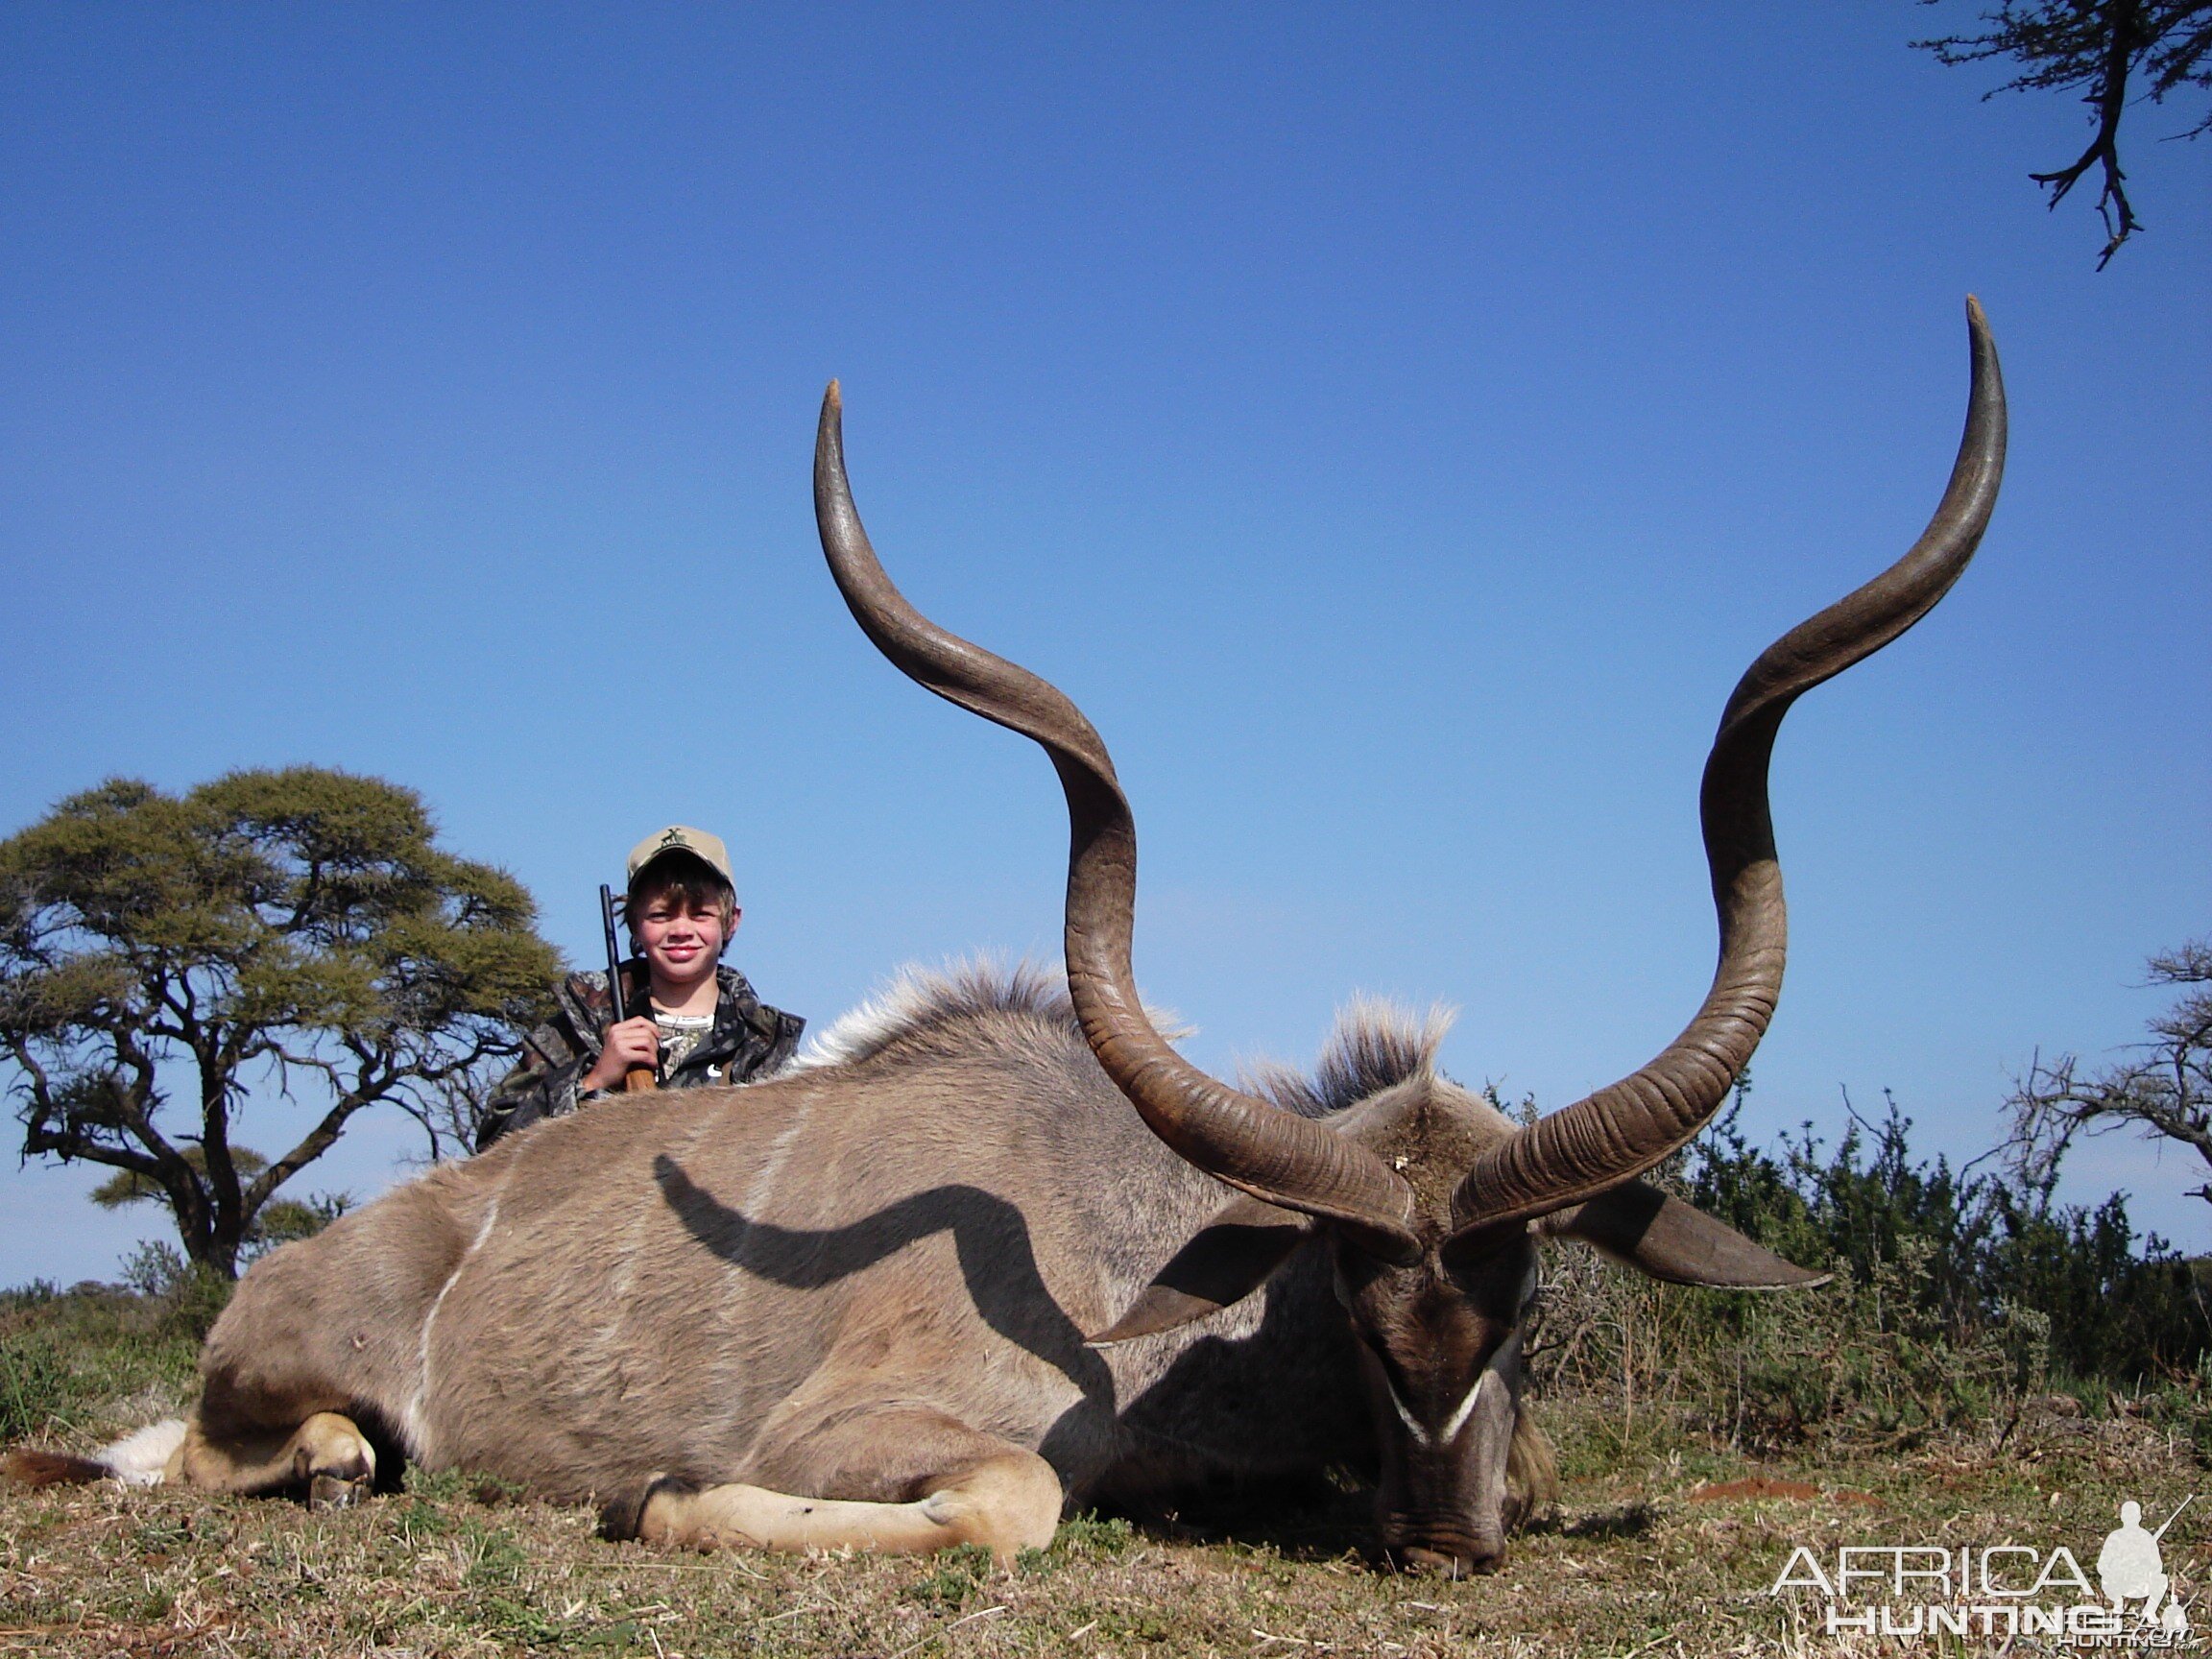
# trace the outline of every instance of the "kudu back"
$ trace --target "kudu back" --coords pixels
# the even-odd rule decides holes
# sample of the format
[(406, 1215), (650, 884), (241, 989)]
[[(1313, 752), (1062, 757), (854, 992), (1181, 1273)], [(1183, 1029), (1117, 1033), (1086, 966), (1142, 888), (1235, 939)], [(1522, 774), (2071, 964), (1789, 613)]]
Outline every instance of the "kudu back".
[[(1205, 1478), (1363, 1467), (1375, 1475), (1381, 1551), (1395, 1563), (1457, 1573), (1496, 1565), (1514, 1508), (1542, 1474), (1521, 1406), (1520, 1342), (1543, 1237), (1578, 1237), (1664, 1280), (1776, 1289), (1818, 1281), (1638, 1179), (1707, 1123), (1767, 1026), (1783, 974), (1784, 904), (1766, 796), (1769, 750), (1791, 702), (1911, 627), (1958, 580), (1988, 522), (2002, 468), (2006, 417), (1996, 355), (1979, 306), (1968, 301), (1973, 390), (1952, 480), (1926, 532), (1901, 561), (1763, 652), (1728, 700), (1702, 781), (1701, 817), (1720, 934), (1714, 982), (1684, 1032), (1637, 1072), (1529, 1125), (1516, 1124), (1435, 1071), (1435, 1032), (1364, 1011), (1345, 1021), (1316, 1080), (1248, 1093), (1198, 1072), (1152, 1027), (1132, 983), (1135, 827), (1103, 741), (1072, 703), (1040, 678), (940, 629), (902, 600), (868, 545), (846, 478), (837, 387), (824, 399), (814, 482), (824, 553), (857, 623), (889, 660), (926, 687), (1042, 745), (1061, 778), (1071, 820), (1064, 989), (1030, 974), (917, 978), (837, 1029), (818, 1062), (741, 1089), (612, 1099), (431, 1172), (255, 1265), (207, 1341), (202, 1403), (164, 1460), (166, 1478), (230, 1491), (298, 1490), (324, 1503), (352, 1501), (403, 1457), (504, 1476), (550, 1498), (602, 1503), (610, 1534), (686, 1543), (926, 1550), (973, 1541), (1002, 1554), (1048, 1541), (1065, 1505), (1165, 1499)], [(108, 1467), (17, 1456), (17, 1472), (47, 1479)]]

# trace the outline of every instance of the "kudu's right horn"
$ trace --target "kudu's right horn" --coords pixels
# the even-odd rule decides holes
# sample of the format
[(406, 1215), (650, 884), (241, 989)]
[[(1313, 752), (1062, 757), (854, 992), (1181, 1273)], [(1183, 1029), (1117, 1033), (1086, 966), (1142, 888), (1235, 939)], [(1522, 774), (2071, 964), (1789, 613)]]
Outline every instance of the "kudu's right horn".
[(1687, 1142), (1712, 1118), (1765, 1033), (1780, 992), (1786, 950), (1786, 911), (1768, 807), (1767, 765), (1780, 721), (1797, 697), (1894, 640), (1933, 609), (1965, 569), (1989, 521), (2002, 475), (2007, 435), (2006, 407), (1996, 349), (1978, 301), (1967, 299), (1972, 383), (1964, 431), (1946, 492), (1926, 530), (1905, 556), (1879, 576), (1778, 638), (1748, 668), (1725, 707), (1702, 780), (1701, 822), (1719, 929), (1719, 960), (1711, 989), (1692, 1022), (1658, 1056), (1627, 1077), (1522, 1129), (1472, 1165), (1454, 1197), (1455, 1229), (1464, 1231), (1541, 1215), (1588, 1199), (1649, 1169)]
[(1107, 1072), (1160, 1139), (1190, 1163), (1248, 1194), (1332, 1223), (1360, 1247), (1385, 1260), (1411, 1262), (1423, 1248), (1412, 1227), (1413, 1195), (1405, 1179), (1366, 1148), (1321, 1126), (1221, 1083), (1188, 1064), (1152, 1027), (1135, 992), (1130, 958), (1137, 857), (1133, 818), (1102, 739), (1071, 701), (1043, 679), (937, 627), (910, 605), (886, 576), (866, 536), (853, 500), (843, 458), (839, 387), (832, 381), (824, 399), (816, 445), (814, 492), (820, 536), (831, 572), (856, 622), (886, 658), (916, 682), (956, 705), (1034, 739), (1050, 755), (1066, 793), (1071, 828), (1065, 943), (1070, 998), (1090, 1045)]

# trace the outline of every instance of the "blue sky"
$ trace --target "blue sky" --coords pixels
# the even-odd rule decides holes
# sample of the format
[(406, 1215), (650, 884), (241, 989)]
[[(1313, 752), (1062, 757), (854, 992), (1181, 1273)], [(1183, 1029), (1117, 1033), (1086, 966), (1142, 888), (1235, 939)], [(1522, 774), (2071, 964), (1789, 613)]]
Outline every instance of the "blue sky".
[[(1799, 708), (1782, 735), (1773, 794), (1793, 921), (1790, 985), (1756, 1069), (1755, 1135), (1897, 1096), (1924, 1149), (1972, 1157), (1995, 1138), (2008, 1079), (2039, 1046), (2110, 1057), (2158, 1007), (2142, 958), (2212, 926), (2206, 515), (2212, 171), (2171, 109), (2129, 116), (2130, 182), (2149, 229), (2100, 276), (2089, 203), (2048, 213), (2025, 174), (2071, 160), (2086, 134), (2080, 108), (2051, 97), (1976, 100), (1997, 74), (1942, 68), (1905, 42), (1972, 19), (1950, 7), (883, 7), (6, 8), (0, 34), (0, 559), (14, 625), (0, 668), (0, 833), (109, 774), (181, 789), (234, 767), (308, 761), (387, 776), (424, 792), (453, 847), (515, 870), (579, 961), (594, 954), (594, 889), (645, 830), (682, 819), (730, 839), (748, 913), (734, 954), (771, 1000), (826, 1022), (899, 964), (982, 950), (1054, 956), (1065, 830), (1050, 770), (1031, 746), (926, 697), (873, 656), (822, 571), (807, 487), (814, 413), (826, 380), (843, 377), (855, 493), (892, 573), (940, 621), (1054, 678), (1100, 726), (1136, 805), (1144, 858), (1136, 959), (1148, 995), (1193, 1021), (1200, 1063), (1310, 1055), (1355, 988), (1461, 1007), (1447, 1068), (1557, 1105), (1636, 1066), (1671, 1036), (1705, 988), (1713, 930), (1694, 817), (1696, 773), (1727, 688), (1767, 639), (1900, 553), (1940, 494), (1967, 394), (1962, 298), (1981, 295), (2004, 352), (2014, 429), (2006, 491), (1978, 565), (1926, 625)], [(0, 1169), (0, 1283), (100, 1275), (159, 1218), (91, 1211), (93, 1172)], [(2190, 1161), (2107, 1143), (2076, 1160), (2075, 1197), (2130, 1189), (2136, 1215), (2195, 1250), (2212, 1243)], [(376, 1190), (406, 1139), (372, 1123), (304, 1185)], [(263, 1106), (245, 1138), (273, 1149), (298, 1130)]]

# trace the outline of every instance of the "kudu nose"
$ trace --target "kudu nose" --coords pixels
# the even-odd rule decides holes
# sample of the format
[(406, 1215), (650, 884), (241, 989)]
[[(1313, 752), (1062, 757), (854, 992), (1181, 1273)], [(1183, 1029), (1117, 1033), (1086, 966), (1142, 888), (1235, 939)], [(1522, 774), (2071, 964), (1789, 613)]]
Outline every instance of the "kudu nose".
[(1453, 1579), (1495, 1572), (1503, 1564), (1503, 1553), (1480, 1556), (1461, 1554), (1416, 1546), (1404, 1546), (1392, 1552), (1401, 1571), (1422, 1574), (1431, 1574)]

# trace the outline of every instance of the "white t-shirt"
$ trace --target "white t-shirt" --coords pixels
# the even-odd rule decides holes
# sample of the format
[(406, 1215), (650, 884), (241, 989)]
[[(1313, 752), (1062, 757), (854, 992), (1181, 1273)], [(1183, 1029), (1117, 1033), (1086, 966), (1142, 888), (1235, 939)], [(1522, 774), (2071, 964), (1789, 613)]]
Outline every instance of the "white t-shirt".
[(653, 1014), (659, 1044), (659, 1076), (663, 1079), (673, 1074), (683, 1062), (705, 1039), (713, 1028), (714, 1015), (678, 1015), (655, 1008)]

